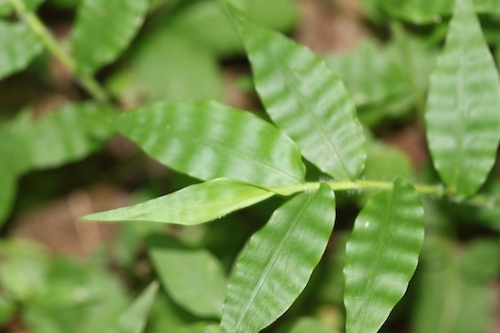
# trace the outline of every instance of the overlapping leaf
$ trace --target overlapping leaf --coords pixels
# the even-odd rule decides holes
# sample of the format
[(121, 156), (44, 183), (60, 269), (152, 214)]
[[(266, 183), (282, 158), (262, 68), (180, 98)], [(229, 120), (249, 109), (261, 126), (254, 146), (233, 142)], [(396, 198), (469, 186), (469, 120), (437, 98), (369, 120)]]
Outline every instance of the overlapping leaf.
[(376, 333), (386, 320), (392, 309), (405, 293), (409, 282), (416, 268), (424, 237), (423, 211), (418, 192), (405, 180), (399, 178), (395, 181), (393, 191), (376, 194), (362, 210), (356, 220), (352, 234), (346, 246), (346, 258), (344, 271), (346, 283), (344, 298), (346, 309), (346, 333)]
[(331, 176), (338, 179), (356, 179), (363, 169), (366, 156), (364, 149), (364, 139), (361, 126), (356, 116), (355, 106), (343, 84), (321, 59), (305, 47), (294, 42), (281, 35), (254, 24), (237, 11), (232, 10), (252, 66), (256, 88), (272, 120), (289, 136), (297, 143), (305, 157)]
[(457, 0), (443, 52), (438, 58), (436, 67), (432, 75), (425, 117), (427, 129), (427, 137), (434, 165), (444, 183), (463, 197), (473, 195), (484, 182), (495, 161), (496, 153), (500, 137), (500, 82), (492, 56), (482, 35), (479, 23), (470, 0)]
[(445, 15), (451, 13), (453, 6), (453, 0), (435, 0), (431, 1), (421, 0), (407, 0), (403, 1), (397, 0), (378, 0), (382, 8), (392, 15), (419, 24), (428, 24), (440, 19), (439, 15)]
[(149, 255), (158, 274), (164, 288), (176, 303), (197, 316), (219, 318), (222, 311), (222, 305), (226, 292), (226, 282), (222, 266), (214, 256), (204, 249), (189, 249), (173, 242), (166, 238), (154, 235), (147, 238), (148, 250)]
[(173, 193), (135, 205), (114, 210), (90, 215), (84, 217), (89, 220), (112, 221), (149, 221), (189, 225), (197, 224), (214, 220), (234, 211), (254, 204), (270, 197), (275, 193), (235, 180), (221, 178), (190, 186)]
[(335, 218), (335, 200), (333, 191), (326, 185), (322, 185), (318, 191), (298, 195), (274, 212), (266, 226), (251, 237), (247, 250), (241, 259), (237, 262), (236, 267), (228, 287), (228, 294), (225, 302), (221, 325), (221, 333), (256, 333), (273, 322), (286, 311), (304, 289), (315, 267), (318, 263), (325, 249), (333, 227)]
[(13, 23), (0, 20), (0, 79), (1, 79), (11, 74), (24, 69), (38, 55), (42, 52), (43, 48), (42, 44), (28, 28), (26, 24), (22, 22)]
[(223, 177), (231, 178), (267, 187), (275, 187), (300, 184), (303, 180), (305, 169), (298, 149), (292, 141), (272, 125), (247, 112), (230, 108), (214, 102), (164, 102), (134, 110), (123, 114), (117, 121), (117, 128), (137, 143), (152, 157), (172, 168), (200, 179), (207, 180)]
[(109, 0), (105, 1), (97, 0), (84, 0), (78, 10), (76, 21), (72, 32), (71, 39), (72, 48), (76, 62), (78, 72), (84, 75), (91, 75), (101, 67), (115, 60), (128, 45), (141, 26), (148, 8), (149, 0)]
[(159, 284), (156, 282), (152, 282), (137, 298), (119, 317), (116, 323), (105, 332), (108, 333), (139, 333), (143, 332), (146, 325), (148, 315), (157, 293)]

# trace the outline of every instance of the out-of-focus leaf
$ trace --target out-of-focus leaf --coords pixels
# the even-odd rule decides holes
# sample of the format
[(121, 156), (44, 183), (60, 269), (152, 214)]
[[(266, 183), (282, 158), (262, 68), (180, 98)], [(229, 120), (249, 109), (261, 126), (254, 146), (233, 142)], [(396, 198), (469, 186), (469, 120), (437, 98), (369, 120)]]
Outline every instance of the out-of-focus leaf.
[(452, 12), (453, 4), (453, 0), (436, 0), (432, 1), (420, 0), (407, 0), (403, 1), (397, 0), (378, 0), (382, 8), (391, 15), (412, 22), (419, 24), (427, 24), (441, 21), (440, 15), (448, 15)]
[(339, 332), (327, 326), (315, 318), (303, 317), (294, 322), (287, 330), (281, 333), (313, 333), (311, 332), (318, 333), (336, 333)]
[(462, 274), (464, 277), (472, 282), (482, 284), (480, 283), (487, 284), (494, 280), (500, 273), (500, 245), (498, 240), (477, 239), (468, 243), (462, 261)]
[(156, 296), (159, 284), (156, 282), (152, 282), (137, 298), (119, 317), (116, 323), (105, 332), (108, 333), (139, 333), (143, 332), (146, 325), (148, 315)]
[(87, 103), (89, 104), (70, 104), (55, 113), (46, 116), (35, 122), (33, 129), (29, 137), (29, 142), (32, 146), (32, 168), (38, 168), (55, 167), (84, 157), (101, 147), (115, 132), (109, 124), (114, 113), (112, 109), (106, 106)]
[(346, 333), (362, 332), (366, 333), (377, 332), (389, 315), (392, 309), (405, 293), (409, 282), (417, 266), (419, 254), (423, 244), (424, 236), (424, 214), (418, 193), (405, 179), (399, 178), (395, 181), (393, 190), (389, 192), (384, 192), (374, 195), (356, 219), (352, 234), (346, 245), (346, 261), (344, 271), (346, 284), (344, 298), (346, 309)]
[(411, 178), (413, 174), (411, 163), (408, 156), (402, 151), (396, 148), (384, 145), (385, 144), (375, 141), (368, 143), (368, 155), (365, 169), (362, 176), (368, 179), (392, 181), (397, 175), (405, 178)]
[[(458, 256), (450, 241), (443, 238), (439, 238), (435, 237), (427, 237), (426, 244), (422, 253), (422, 259), (416, 274), (416, 280), (413, 291), (416, 297), (412, 319), (412, 330), (417, 333), (452, 333), (487, 332), (493, 321), (494, 308), (495, 304), (494, 295), (488, 282), (484, 280), (470, 279), (470, 273), (467, 268), (462, 266), (469, 266), (468, 257), (472, 254), (468, 251), (476, 252), (475, 245), (467, 246), (463, 255), (463, 259)], [(493, 267), (498, 261), (487, 262), (482, 260), (480, 261), (486, 264), (486, 269), (499, 269)], [(490, 258), (498, 254), (498, 247), (497, 252), (487, 254)]]
[(43, 292), (26, 302), (23, 311), (23, 320), (32, 332), (43, 333), (62, 333), (74, 331), (77, 323), (79, 333), (103, 332), (125, 308), (129, 304), (129, 300), (124, 289), (113, 275), (94, 265), (83, 265), (73, 260), (61, 258), (49, 261), (49, 268), (45, 276), (46, 283)]
[[(0, 0), (0, 17), (7, 16), (13, 13), (14, 9), (9, 0)], [(45, 1), (43, 0), (22, 0), (29, 11), (36, 11), (36, 9)]]
[(233, 13), (252, 66), (256, 88), (270, 116), (277, 125), (298, 144), (304, 157), (311, 161), (324, 172), (337, 179), (356, 179), (363, 169), (366, 156), (362, 128), (356, 116), (355, 106), (343, 84), (318, 56), (308, 49), (279, 34), (252, 23), (235, 9)]
[(331, 233), (335, 219), (335, 199), (333, 191), (326, 185), (322, 184), (318, 191), (298, 195), (274, 212), (269, 221), (263, 228), (251, 237), (246, 252), (237, 263), (228, 288), (221, 325), (221, 333), (256, 333), (273, 322), (289, 308), (305, 287), (314, 269), (322, 256)]
[(0, 294), (0, 326), (1, 326), (8, 322), (14, 315), (16, 311), (16, 304), (13, 302), (7, 299)]
[(26, 68), (33, 59), (43, 51), (43, 45), (29, 29), (27, 25), (23, 22), (12, 23), (0, 20), (0, 79)]
[(374, 40), (368, 39), (351, 52), (344, 54), (334, 53), (324, 57), (327, 63), (342, 80), (352, 97), (356, 105), (372, 104), (379, 103), (395, 95), (403, 93), (408, 94), (409, 88), (405, 75), (404, 70), (397, 60), (394, 53), (389, 50), (378, 45)]
[(157, 198), (136, 205), (105, 212), (88, 215), (84, 219), (106, 221), (149, 221), (190, 225), (207, 222), (224, 216), (236, 210), (249, 206), (273, 196), (274, 193), (239, 181), (222, 178), (190, 186), (176, 192)]
[(222, 305), (226, 292), (226, 282), (222, 267), (216, 258), (204, 249), (195, 250), (186, 248), (174, 243), (167, 238), (155, 235), (151, 235), (146, 241), (148, 245), (148, 253), (159, 276), (162, 285), (175, 302), (194, 314), (203, 317), (210, 317), (219, 318), (222, 312)]
[(297, 4), (292, 0), (275, 0), (271, 1), (263, 0), (228, 0), (227, 2), (234, 5), (245, 13), (250, 18), (259, 24), (274, 30), (283, 31), (290, 30), (298, 19), (298, 11)]
[(427, 138), (434, 165), (444, 183), (452, 190), (465, 197), (473, 195), (484, 182), (496, 159), (497, 148), (500, 140), (500, 82), (493, 58), (482, 35), (480, 26), (472, 6), (471, 0), (457, 0), (443, 52), (438, 58), (436, 67), (431, 77), (430, 88), (425, 116), (427, 131)]
[(141, 43), (132, 63), (134, 67), (134, 72), (139, 90), (147, 101), (174, 100), (192, 100), (211, 99), (220, 100), (222, 93), (222, 85), (219, 66), (211, 52), (198, 43), (187, 38), (178, 32), (166, 29), (155, 32)]
[(20, 302), (35, 298), (41, 295), (45, 289), (48, 281), (46, 277), (48, 269), (48, 257), (38, 246), (31, 242), (23, 241), (4, 240), (0, 242), (0, 258), (1, 262), (0, 269), (0, 287), (11, 294), (13, 299)]
[(187, 327), (182, 328), (177, 332), (182, 333), (219, 333), (220, 329), (219, 325), (215, 324), (199, 323), (196, 324), (187, 326)]
[(209, 180), (222, 177), (231, 178), (267, 187), (275, 187), (300, 184), (304, 178), (305, 169), (298, 149), (292, 141), (272, 125), (247, 112), (230, 108), (214, 102), (164, 102), (125, 113), (115, 121), (117, 129), (132, 139), (145, 151), (157, 160), (178, 171), (203, 180)]
[(84, 75), (91, 75), (101, 67), (114, 61), (129, 44), (141, 26), (148, 8), (149, 0), (109, 0), (105, 1), (97, 0), (84, 0), (78, 9), (76, 20), (71, 36), (71, 43), (73, 52), (76, 62), (78, 72)]

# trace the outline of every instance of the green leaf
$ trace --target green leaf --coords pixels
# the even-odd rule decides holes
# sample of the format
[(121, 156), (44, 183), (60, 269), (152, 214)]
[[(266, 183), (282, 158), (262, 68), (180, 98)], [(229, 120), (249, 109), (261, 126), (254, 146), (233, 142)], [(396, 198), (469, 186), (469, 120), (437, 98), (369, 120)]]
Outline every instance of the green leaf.
[(299, 184), (303, 182), (305, 170), (298, 149), (292, 141), (272, 125), (247, 112), (230, 108), (214, 102), (165, 102), (124, 113), (117, 121), (116, 128), (140, 145), (143, 150), (162, 163), (178, 171), (203, 180), (209, 180), (222, 177), (231, 178), (267, 187), (275, 187)]
[(257, 91), (273, 121), (298, 144), (304, 157), (314, 163), (324, 172), (337, 179), (356, 179), (363, 169), (366, 156), (362, 128), (356, 116), (355, 106), (343, 84), (318, 56), (308, 49), (277, 33), (256, 25), (235, 10), (232, 10), (252, 66)]
[(226, 291), (226, 282), (222, 266), (214, 256), (204, 249), (189, 249), (177, 244), (166, 238), (156, 235), (152, 235), (146, 239), (149, 255), (158, 274), (163, 287), (176, 303), (197, 316), (220, 318), (222, 310), (222, 306)]
[(106, 333), (139, 333), (143, 332), (146, 325), (147, 317), (157, 294), (159, 284), (156, 282), (152, 282), (124, 312), (119, 317), (117, 321), (110, 329), (106, 330)]
[(32, 33), (24, 22), (13, 23), (0, 20), (0, 80), (9, 75), (22, 70), (27, 67), (32, 60), (43, 51), (43, 46), (33, 33)]
[(322, 256), (332, 231), (335, 219), (335, 200), (334, 193), (326, 184), (322, 184), (318, 191), (303, 193), (295, 197), (274, 212), (269, 221), (263, 228), (251, 237), (246, 252), (236, 265), (233, 276), (228, 287), (228, 293), (224, 306), (221, 328), (221, 333), (255, 333), (266, 327), (273, 322), (289, 308), (305, 287), (312, 273)]
[(190, 325), (186, 327), (184, 327), (177, 332), (181, 333), (219, 333), (220, 331), (219, 325), (213, 324), (202, 323), (198, 323), (196, 324)]
[(135, 205), (105, 212), (88, 215), (84, 219), (104, 221), (149, 221), (190, 225), (207, 222), (224, 216), (236, 210), (249, 206), (273, 196), (275, 193), (235, 180), (221, 178), (199, 184), (192, 185), (170, 194)]
[[(0, 0), (0, 17), (11, 15), (14, 11), (14, 9), (12, 5), (9, 0)], [(36, 11), (36, 9), (45, 1), (43, 0), (21, 0), (29, 11)]]
[(283, 332), (284, 333), (337, 333), (337, 331), (327, 326), (320, 321), (314, 318), (306, 317), (302, 317), (294, 322), (289, 329)]
[(129, 44), (141, 26), (146, 14), (149, 3), (149, 0), (109, 0), (105, 1), (97, 0), (84, 0), (78, 9), (75, 25), (72, 32), (70, 40), (77, 66), (77, 71), (84, 75), (91, 75), (101, 67), (114, 61)]
[(137, 52), (132, 60), (132, 66), (133, 74), (137, 80), (136, 84), (140, 92), (147, 101), (180, 100), (220, 99), (222, 95), (222, 83), (219, 65), (210, 50), (198, 41), (194, 41), (170, 27), (156, 31), (142, 41), (139, 45)]
[(6, 298), (0, 294), (0, 326), (2, 326), (6, 324), (15, 315), (17, 306), (14, 302)]
[(32, 131), (29, 135), (29, 144), (31, 144), (32, 168), (43, 168), (54, 167), (85, 157), (90, 153), (98, 149), (115, 134), (114, 130), (109, 126), (109, 122), (114, 113), (110, 107), (88, 103), (82, 104), (70, 104), (55, 113), (46, 116), (42, 118), (34, 124)]
[(424, 236), (424, 215), (418, 192), (405, 180), (399, 178), (395, 181), (393, 190), (389, 192), (383, 192), (375, 195), (364, 208), (356, 219), (352, 234), (346, 246), (346, 258), (344, 271), (346, 282), (344, 298), (346, 309), (346, 333), (364, 332), (363, 333), (377, 332), (389, 315), (392, 309), (405, 293), (409, 282), (416, 268), (419, 254), (423, 244)]
[(443, 52), (438, 58), (436, 67), (431, 77), (430, 88), (425, 116), (427, 131), (427, 138), (434, 165), (445, 185), (458, 194), (466, 197), (474, 194), (484, 182), (495, 161), (497, 149), (500, 139), (500, 82), (493, 58), (482, 35), (480, 26), (470, 0), (457, 0)]
[(406, 20), (419, 24), (428, 24), (442, 21), (440, 15), (450, 14), (453, 7), (453, 0), (435, 0), (431, 1), (421, 0), (407, 0), (403, 1), (399, 0), (379, 0), (381, 7), (391, 15)]

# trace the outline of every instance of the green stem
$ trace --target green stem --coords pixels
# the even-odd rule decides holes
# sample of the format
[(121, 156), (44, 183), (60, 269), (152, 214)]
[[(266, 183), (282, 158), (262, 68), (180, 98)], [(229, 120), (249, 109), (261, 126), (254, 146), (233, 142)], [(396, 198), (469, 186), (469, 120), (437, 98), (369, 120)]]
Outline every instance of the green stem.
[(27, 9), (23, 0), (9, 0), (16, 11), (25, 21), (33, 32), (41, 41), (45, 46), (74, 76), (78, 78), (82, 86), (97, 100), (104, 103), (109, 102), (110, 98), (106, 92), (94, 78), (90, 76), (79, 76), (76, 72), (76, 67), (75, 62), (68, 53), (63, 50), (63, 49), (37, 15)]
[[(451, 198), (455, 198), (459, 201), (466, 203), (483, 206), (493, 207), (495, 203), (493, 198), (482, 195), (478, 195), (464, 200), (464, 199), (459, 198), (450, 190), (440, 185), (426, 185), (416, 184), (414, 186), (417, 191), (422, 194), (433, 195), (441, 197), (443, 196), (447, 196)], [(361, 180), (349, 181), (332, 181), (326, 183), (335, 191), (364, 190), (392, 190), (394, 182), (373, 180), (369, 180), (359, 179)], [(299, 192), (316, 190), (320, 187), (320, 182), (308, 182), (303, 184), (286, 187), (274, 188), (271, 189), (272, 191), (282, 195), (291, 195)]]

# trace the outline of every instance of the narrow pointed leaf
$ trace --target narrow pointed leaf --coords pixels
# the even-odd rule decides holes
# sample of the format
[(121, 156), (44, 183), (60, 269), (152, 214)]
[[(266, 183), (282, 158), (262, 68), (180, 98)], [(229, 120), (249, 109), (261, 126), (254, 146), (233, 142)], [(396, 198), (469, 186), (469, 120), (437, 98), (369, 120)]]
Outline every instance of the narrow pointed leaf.
[(165, 102), (124, 113), (117, 121), (117, 129), (132, 139), (145, 151), (154, 158), (170, 167), (199, 179), (206, 180), (223, 177), (231, 178), (267, 187), (275, 187), (299, 184), (303, 182), (305, 170), (298, 148), (290, 139), (272, 125), (247, 112), (230, 108), (215, 102)]
[(356, 220), (352, 234), (346, 246), (346, 255), (344, 272), (346, 281), (344, 297), (346, 309), (346, 333), (373, 333), (377, 332), (389, 315), (392, 309), (405, 293), (409, 282), (416, 268), (424, 237), (423, 211), (418, 192), (405, 180), (399, 178), (395, 181), (393, 191), (376, 194), (362, 210)]
[(43, 46), (33, 33), (28, 29), (27, 25), (22, 22), (17, 23), (7, 22), (0, 20), (0, 79), (23, 69), (27, 67), (32, 60), (43, 51)]
[(156, 282), (152, 282), (138, 297), (131, 305), (118, 319), (114, 326), (107, 330), (106, 333), (139, 333), (143, 332), (147, 322), (147, 318), (157, 293), (159, 284)]
[(210, 221), (224, 216), (236, 210), (249, 206), (273, 196), (275, 193), (239, 181), (221, 178), (203, 183), (190, 186), (170, 194), (135, 205), (105, 212), (88, 215), (84, 219), (106, 221), (148, 221), (192, 225)]
[(109, 0), (105, 1), (97, 0), (84, 0), (79, 8), (75, 24), (71, 37), (71, 43), (78, 70), (82, 75), (91, 75), (101, 67), (114, 61), (129, 44), (141, 26), (146, 14), (149, 2), (148, 0)]
[(70, 104), (55, 113), (46, 116), (35, 122), (32, 131), (29, 135), (29, 144), (31, 145), (32, 165), (33, 168), (40, 168), (55, 167), (81, 158), (98, 149), (115, 134), (114, 130), (110, 126), (108, 122), (114, 114), (113, 110), (109, 107), (88, 103)]
[(327, 186), (323, 184), (318, 191), (298, 195), (274, 212), (266, 226), (251, 237), (248, 247), (243, 257), (238, 261), (232, 278), (229, 284), (221, 324), (221, 333), (255, 333), (272, 323), (287, 310), (304, 289), (314, 269), (322, 256), (333, 228), (335, 217), (335, 199), (333, 191)]
[(434, 165), (444, 183), (463, 197), (473, 195), (484, 182), (495, 161), (497, 149), (500, 138), (500, 82), (493, 58), (483, 37), (479, 23), (470, 0), (457, 0), (443, 52), (438, 58), (436, 67), (430, 79), (430, 88), (425, 116), (427, 131), (427, 138)]
[(356, 116), (355, 105), (342, 82), (327, 66), (325, 62), (304, 46), (300, 45), (278, 33), (264, 28), (253, 23), (235, 10), (232, 10), (252, 66), (256, 88), (269, 114), (276, 125), (280, 128), (298, 144), (304, 157), (318, 166), (321, 170), (338, 179), (356, 179), (363, 169), (366, 156), (362, 128)]
[(222, 266), (218, 260), (210, 253), (203, 249), (192, 249), (186, 248), (164, 237), (153, 235), (146, 239), (148, 247), (148, 252), (156, 271), (159, 276), (163, 286), (170, 296), (176, 303), (195, 315), (203, 317), (220, 318), (222, 311), (222, 306), (224, 298), (226, 294), (226, 281)]

